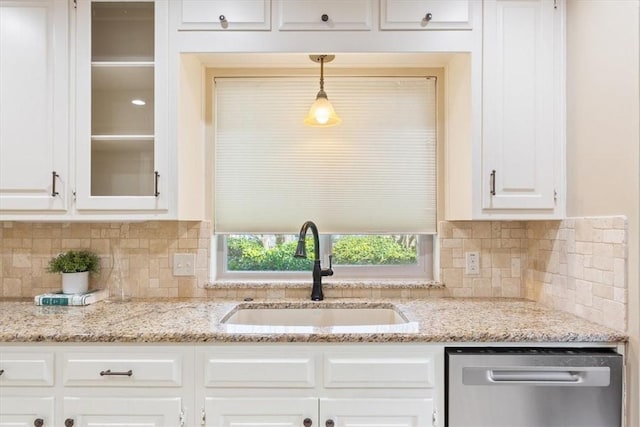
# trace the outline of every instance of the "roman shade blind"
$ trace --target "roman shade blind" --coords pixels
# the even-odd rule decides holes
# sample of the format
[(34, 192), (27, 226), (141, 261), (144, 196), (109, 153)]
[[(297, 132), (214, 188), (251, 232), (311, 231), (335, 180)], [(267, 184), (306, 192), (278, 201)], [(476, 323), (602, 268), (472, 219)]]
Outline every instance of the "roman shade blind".
[(343, 121), (339, 126), (324, 128), (306, 127), (303, 121), (318, 89), (318, 80), (314, 78), (219, 78), (215, 80), (214, 106), (215, 112), (214, 232), (219, 233), (296, 233), (304, 221), (312, 219), (323, 233), (344, 234), (433, 233), (436, 229), (436, 79), (421, 77), (328, 77), (324, 83), (327, 95)]

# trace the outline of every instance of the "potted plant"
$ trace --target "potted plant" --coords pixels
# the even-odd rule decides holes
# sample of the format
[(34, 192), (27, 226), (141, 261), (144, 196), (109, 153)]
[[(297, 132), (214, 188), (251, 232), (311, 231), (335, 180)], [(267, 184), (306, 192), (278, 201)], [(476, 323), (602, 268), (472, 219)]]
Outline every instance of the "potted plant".
[(47, 271), (51, 273), (62, 273), (62, 292), (66, 294), (78, 294), (87, 292), (89, 281), (89, 273), (98, 273), (100, 268), (99, 261), (99, 257), (94, 253), (87, 250), (79, 250), (77, 251), (71, 250), (60, 254), (50, 260)]

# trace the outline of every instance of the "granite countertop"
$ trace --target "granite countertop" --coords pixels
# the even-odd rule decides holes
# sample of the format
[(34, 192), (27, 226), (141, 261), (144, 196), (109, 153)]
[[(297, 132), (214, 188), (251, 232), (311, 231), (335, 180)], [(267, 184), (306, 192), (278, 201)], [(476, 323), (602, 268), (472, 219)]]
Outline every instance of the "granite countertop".
[[(0, 342), (124, 342), (145, 343), (190, 342), (456, 342), (592, 342), (612, 343), (626, 342), (628, 338), (625, 334), (587, 321), (572, 315), (546, 308), (534, 302), (514, 299), (493, 299), (434, 298), (417, 300), (376, 300), (334, 299), (317, 302), (302, 300), (257, 300), (252, 302), (196, 300), (140, 300), (123, 303), (101, 302), (85, 307), (35, 306), (32, 302), (0, 301)], [(396, 308), (408, 321), (408, 329), (392, 332), (370, 328), (364, 332), (326, 327), (308, 327), (296, 330), (288, 327), (243, 329), (219, 323), (222, 319), (240, 306), (293, 308), (300, 307), (335, 307), (356, 308), (367, 307)]]

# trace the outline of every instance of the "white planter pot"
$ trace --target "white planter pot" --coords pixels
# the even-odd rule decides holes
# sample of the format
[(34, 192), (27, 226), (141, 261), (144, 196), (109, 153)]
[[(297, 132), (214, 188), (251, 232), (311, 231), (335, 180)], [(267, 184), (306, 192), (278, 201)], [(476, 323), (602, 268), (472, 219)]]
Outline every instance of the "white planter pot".
[(62, 273), (62, 292), (65, 294), (79, 294), (84, 293), (88, 291), (89, 279), (89, 272), (67, 273)]

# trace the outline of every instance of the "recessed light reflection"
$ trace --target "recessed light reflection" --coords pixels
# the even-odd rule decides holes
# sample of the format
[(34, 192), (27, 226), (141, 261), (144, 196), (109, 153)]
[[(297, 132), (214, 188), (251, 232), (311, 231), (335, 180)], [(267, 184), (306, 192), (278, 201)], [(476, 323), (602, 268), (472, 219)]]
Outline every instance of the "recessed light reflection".
[(134, 105), (138, 106), (142, 106), (146, 105), (146, 102), (144, 100), (140, 99), (134, 99), (130, 102)]

